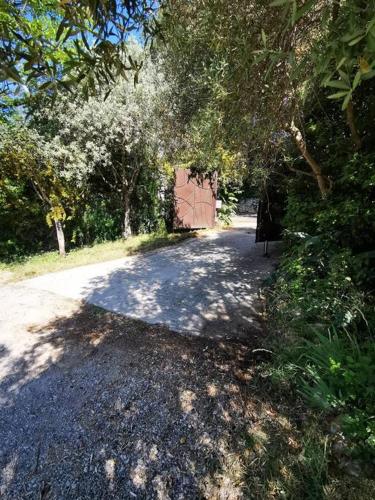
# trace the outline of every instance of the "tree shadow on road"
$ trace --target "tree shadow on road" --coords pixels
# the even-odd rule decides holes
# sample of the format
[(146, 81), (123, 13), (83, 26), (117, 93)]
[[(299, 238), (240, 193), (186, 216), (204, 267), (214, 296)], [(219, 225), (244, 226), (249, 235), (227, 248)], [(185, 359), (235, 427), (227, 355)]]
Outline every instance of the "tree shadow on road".
[(216, 241), (217, 233), (205, 238), (202, 242), (193, 241), (191, 245), (185, 245), (152, 255), (147, 255), (125, 263), (108, 274), (91, 278), (81, 290), (81, 296), (88, 302), (112, 311), (128, 315), (154, 324), (161, 323), (176, 331), (216, 339), (239, 339), (246, 341), (253, 336), (261, 333), (261, 308), (258, 292), (263, 280), (272, 270), (276, 261), (263, 258), (260, 248), (255, 246), (253, 242), (254, 231), (237, 231), (233, 237), (230, 231), (220, 237), (220, 243)]
[[(261, 344), (181, 336), (161, 326), (152, 326), (90, 306), (84, 305), (69, 317), (61, 317), (45, 325), (30, 327), (27, 335), (33, 336), (33, 344), (20, 359), (11, 359), (0, 385), (1, 495), (5, 498), (241, 498), (273, 498), (274, 485), (248, 491), (249, 474), (258, 474), (259, 462), (277, 437), (285, 452), (298, 453), (298, 447), (295, 443), (296, 428), (285, 406), (276, 404), (260, 387), (254, 376), (258, 360), (252, 350)], [(272, 420), (273, 434), (267, 432)]]

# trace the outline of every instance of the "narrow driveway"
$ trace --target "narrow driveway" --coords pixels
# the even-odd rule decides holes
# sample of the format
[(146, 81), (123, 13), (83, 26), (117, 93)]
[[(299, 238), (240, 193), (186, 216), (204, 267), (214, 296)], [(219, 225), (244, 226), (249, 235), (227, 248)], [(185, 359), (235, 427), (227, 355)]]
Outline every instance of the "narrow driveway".
[(24, 282), (25, 286), (55, 293), (69, 298), (82, 300), (111, 311), (154, 324), (163, 324), (175, 331), (216, 338), (242, 337), (259, 327), (257, 297), (260, 284), (272, 268), (273, 260), (264, 258), (262, 254), (262, 245), (255, 245), (255, 217), (238, 217), (233, 229), (211, 233), (176, 246), (118, 260), (76, 268), (35, 278)]
[[(248, 474), (254, 477), (251, 496), (262, 499), (263, 483), (257, 471), (264, 458), (249, 453), (249, 442), (254, 442), (253, 432), (267, 437), (272, 425), (271, 448), (277, 438), (286, 448), (294, 441), (287, 430), (292, 428), (279, 408), (267, 396), (262, 378), (259, 386), (254, 376), (257, 363), (254, 348), (262, 345), (262, 337), (256, 334), (256, 299), (258, 285), (273, 263), (262, 257), (262, 247), (254, 245), (254, 233), (248, 221), (240, 227), (149, 254), (48, 275), (27, 282), (0, 287), (0, 499), (60, 500), (101, 498), (116, 499), (167, 499), (189, 498), (241, 500), (248, 497)], [(175, 329), (197, 335), (177, 335), (166, 327), (133, 320), (130, 315), (147, 321), (165, 323)], [(68, 297), (79, 298), (126, 315), (115, 314)]]

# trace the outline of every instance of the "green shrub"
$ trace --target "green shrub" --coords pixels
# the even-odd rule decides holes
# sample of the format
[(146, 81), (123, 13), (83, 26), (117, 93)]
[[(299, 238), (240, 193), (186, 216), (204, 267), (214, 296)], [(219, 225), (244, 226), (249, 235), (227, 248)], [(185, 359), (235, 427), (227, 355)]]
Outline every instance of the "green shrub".
[(336, 169), (333, 191), (324, 201), (311, 190), (301, 189), (301, 178), (288, 182), (288, 200), (285, 218), (284, 252), (277, 270), (269, 287), (268, 300), (268, 310), (273, 321), (283, 332), (283, 345), (276, 347), (277, 361), (271, 370), (279, 381), (288, 379), (305, 398), (309, 405), (329, 415), (339, 423), (340, 430), (347, 438), (349, 452), (366, 456), (375, 456), (375, 344), (369, 332), (375, 331), (374, 293), (375, 285), (375, 154), (355, 153), (347, 159), (330, 157), (332, 172)]
[(353, 275), (359, 272), (356, 258), (352, 256), (351, 251), (347, 249), (341, 251), (333, 246), (329, 247), (317, 237), (316, 238), (306, 237), (303, 244), (296, 244), (292, 251), (284, 256), (276, 275), (276, 282), (271, 294), (270, 306), (276, 314), (277, 321), (289, 327), (287, 328), (303, 329), (305, 325), (328, 325), (332, 324), (337, 327), (344, 327), (356, 321), (361, 321), (368, 307), (365, 298), (365, 294), (356, 284)]
[(72, 221), (72, 235), (71, 239), (72, 243), (79, 246), (89, 244), (113, 240), (121, 236), (121, 214), (119, 210), (110, 206), (104, 199), (97, 198), (91, 200), (85, 206), (79, 216)]
[(285, 250), (276, 277), (276, 283), (272, 293), (271, 305), (277, 318), (293, 328), (302, 328), (306, 324), (333, 325), (338, 328), (346, 327), (352, 323), (360, 322), (365, 315), (372, 321), (374, 317), (373, 294), (375, 287), (375, 201), (374, 197), (375, 181), (375, 154), (355, 153), (343, 164), (335, 182), (333, 191), (326, 200), (319, 199), (315, 191), (301, 191), (299, 181), (295, 179), (289, 182), (287, 208), (284, 220), (285, 232)]
[(235, 188), (231, 190), (229, 188), (223, 187), (220, 193), (220, 197), (222, 201), (222, 205), (218, 212), (218, 218), (222, 224), (227, 225), (231, 225), (232, 217), (235, 215), (238, 202), (238, 197), (241, 192)]
[(161, 178), (160, 173), (156, 167), (148, 166), (150, 167), (141, 169), (137, 185), (133, 194), (131, 202), (132, 207), (131, 216), (131, 223), (133, 231), (137, 234), (156, 232), (164, 231), (165, 223), (172, 213), (173, 201), (173, 190), (169, 189), (169, 180)]
[(298, 373), (298, 387), (300, 391), (311, 405), (336, 416), (343, 432), (350, 440), (352, 450), (356, 453), (375, 456), (375, 345), (372, 337), (366, 336), (366, 340), (358, 342), (357, 338), (364, 335), (354, 336), (345, 331), (332, 331), (325, 335), (315, 332), (313, 339), (302, 339), (298, 342), (293, 354), (294, 365)]
[(4, 178), (0, 180), (0, 260), (7, 262), (21, 258), (44, 249), (50, 248), (53, 244), (53, 237), (50, 230), (45, 222), (46, 213), (43, 210), (35, 194), (25, 182), (12, 180)]

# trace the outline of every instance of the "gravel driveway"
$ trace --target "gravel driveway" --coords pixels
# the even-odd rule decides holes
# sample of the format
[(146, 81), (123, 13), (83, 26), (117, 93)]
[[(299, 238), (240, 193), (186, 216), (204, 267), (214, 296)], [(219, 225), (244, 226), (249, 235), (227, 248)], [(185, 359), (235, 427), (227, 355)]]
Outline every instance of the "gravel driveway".
[(124, 315), (154, 324), (163, 324), (175, 331), (218, 338), (246, 336), (259, 326), (257, 319), (257, 294), (261, 282), (272, 268), (273, 260), (262, 258), (262, 245), (255, 245), (256, 217), (237, 217), (233, 228), (226, 231), (212, 232), (202, 237), (190, 240), (182, 244), (144, 254), (49, 274), (26, 281), (22, 284), (35, 289), (49, 291), (69, 298), (81, 300)]
[[(114, 263), (87, 267), (85, 280), (80, 280), (82, 268), (11, 286), (0, 287), (0, 497), (6, 499), (92, 499), (125, 498), (185, 499), (203, 498), (238, 499), (248, 495), (246, 484), (247, 464), (255, 461), (249, 450), (249, 441), (254, 428), (262, 429), (276, 413), (270, 402), (254, 395), (252, 349), (261, 344), (262, 331), (250, 328), (255, 322), (253, 306), (240, 302), (254, 296), (259, 281), (271, 264), (252, 243), (253, 237), (246, 227), (151, 254)], [(55, 284), (63, 285), (66, 294), (79, 294), (91, 283), (83, 296), (92, 303), (127, 312), (132, 304), (136, 307), (134, 316), (145, 314), (147, 321), (165, 322), (203, 336), (178, 335), (165, 326), (153, 325), (106, 311), (89, 304), (43, 290), (42, 282), (53, 289)], [(169, 298), (183, 317), (182, 323), (168, 304)], [(109, 270), (104, 278), (91, 272), (92, 268)], [(276, 430), (279, 437), (285, 432), (285, 419)], [(116, 293), (130, 292), (130, 298), (116, 297)], [(169, 285), (164, 298), (160, 287)], [(177, 291), (183, 282), (185, 286), (183, 295)], [(195, 320), (187, 324), (193, 311)], [(220, 287), (216, 296), (214, 286)], [(219, 312), (215, 317), (215, 303)]]

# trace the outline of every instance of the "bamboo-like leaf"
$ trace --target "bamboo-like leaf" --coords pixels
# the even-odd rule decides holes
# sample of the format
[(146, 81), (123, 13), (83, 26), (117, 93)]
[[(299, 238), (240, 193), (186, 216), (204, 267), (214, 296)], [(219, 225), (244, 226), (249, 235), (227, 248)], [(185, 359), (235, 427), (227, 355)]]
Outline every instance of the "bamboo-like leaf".
[(16, 82), (21, 83), (21, 78), (18, 72), (14, 67), (5, 65), (5, 66), (2, 67), (2, 69), (10, 79), (15, 81)]
[(82, 31), (81, 33), (81, 37), (84, 44), (87, 50), (90, 51), (90, 47), (86, 38), (85, 34)]
[(354, 91), (357, 88), (361, 80), (361, 72), (359, 69), (356, 74), (354, 78), (352, 87)]
[(365, 35), (360, 35), (362, 36), (359, 36), (350, 41), (348, 45), (350, 46), (354, 46), (355, 45), (365, 37)]
[(350, 87), (351, 87), (350, 79), (348, 74), (341, 70), (338, 70), (339, 73), (342, 80)]
[(72, 85), (72, 81), (65, 80), (61, 80), (60, 82), (59, 80), (59, 85), (60, 85), (66, 90), (71, 93), (73, 93), (71, 86)]
[(292, 9), (292, 25), (294, 25), (296, 21), (297, 9), (297, 5), (296, 0), (293, 0)]
[(30, 40), (25, 39), (22, 35), (15, 30), (11, 30), (12, 34), (23, 43), (28, 44), (28, 41)]
[(50, 81), (49, 81), (47, 82), (46, 82), (39, 86), (39, 90), (46, 90), (50, 88), (54, 85), (54, 82)]
[(351, 87), (346, 84), (345, 82), (338, 80), (332, 80), (325, 82), (325, 86), (342, 89), (346, 90), (350, 90)]
[(74, 34), (73, 29), (74, 28), (70, 27), (69, 28), (67, 31), (67, 32), (64, 37), (63, 42), (64, 43), (66, 42), (68, 38), (77, 33), (75, 32)]
[(366, 30), (367, 33), (371, 32), (374, 27), (375, 27), (375, 15), (370, 22), (368, 24)]
[(267, 38), (265, 33), (263, 29), (261, 31), (262, 40), (265, 47), (267, 43)]
[(336, 68), (338, 70), (339, 70), (346, 60), (348, 58), (344, 57), (339, 61), (339, 62)]
[(354, 39), (363, 34), (363, 33), (362, 29), (359, 29), (352, 33), (349, 33), (343, 36), (341, 39), (344, 42), (348, 42)]
[(66, 26), (66, 19), (64, 18), (59, 25), (56, 34), (56, 41), (60, 41), (59, 40)]
[[(329, 99), (339, 99), (343, 97), (348, 95), (348, 92), (346, 91), (341, 91), (336, 93), (335, 93), (328, 96)], [(350, 92), (349, 93), (350, 95)]]

